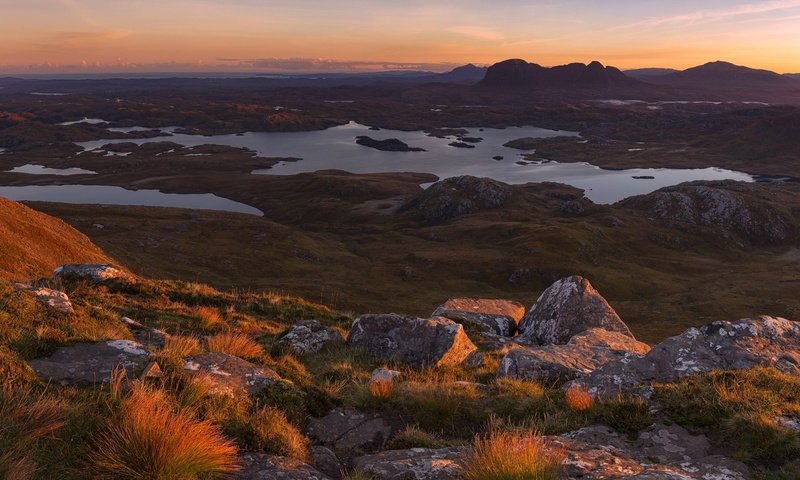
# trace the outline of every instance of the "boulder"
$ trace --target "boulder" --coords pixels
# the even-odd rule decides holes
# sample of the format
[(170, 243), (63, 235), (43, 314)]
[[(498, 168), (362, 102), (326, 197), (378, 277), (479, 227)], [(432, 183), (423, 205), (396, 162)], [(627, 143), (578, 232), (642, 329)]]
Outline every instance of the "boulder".
[(520, 321), (518, 328), (522, 339), (543, 345), (567, 343), (573, 336), (590, 328), (595, 327), (633, 337), (627, 326), (603, 297), (594, 289), (589, 281), (578, 275), (558, 280), (544, 291), (533, 306)]
[(68, 314), (74, 313), (74, 308), (67, 294), (63, 292), (47, 288), (41, 287), (31, 290), (39, 302), (57, 311)]
[(487, 178), (480, 178), (472, 176), (461, 176), (444, 179), (433, 184), (402, 207), (402, 210), (412, 210), (416, 212), (420, 219), (429, 224), (440, 224), (462, 216), (501, 207), (510, 199), (513, 193), (513, 189), (510, 185)]
[(128, 377), (132, 378), (147, 365), (152, 356), (144, 345), (130, 340), (111, 340), (97, 343), (78, 343), (59, 348), (49, 357), (30, 360), (29, 364), (39, 377), (48, 382), (52, 381), (64, 385), (88, 385), (108, 382), (114, 370), (118, 368), (124, 369)]
[(318, 320), (304, 320), (295, 324), (277, 341), (276, 346), (287, 349), (296, 354), (301, 355), (319, 352), (324, 347), (329, 344), (344, 343), (344, 339), (339, 332), (329, 327), (322, 325)]
[(308, 463), (321, 472), (335, 480), (339, 480), (343, 477), (345, 470), (344, 466), (335, 453), (329, 448), (322, 446), (310, 446), (309, 453)]
[(378, 480), (449, 480), (457, 477), (463, 471), (463, 460), (464, 448), (458, 447), (439, 449), (416, 448), (405, 450), (393, 450), (381, 452), (376, 454), (359, 457), (354, 460), (354, 470), (372, 475)]
[(197, 381), (204, 381), (212, 386), (212, 390), (216, 393), (233, 397), (243, 394), (255, 395), (268, 387), (277, 384), (281, 379), (277, 373), (265, 367), (261, 367), (235, 356), (219, 352), (211, 352), (190, 356), (185, 359), (184, 370)]
[(555, 344), (539, 347), (528, 347), (512, 348), (501, 361), (497, 373), (498, 377), (507, 377), (538, 381), (568, 381), (589, 373), (609, 362), (632, 356), (642, 356), (650, 350), (649, 346), (626, 335), (597, 328), (591, 328), (572, 337), (566, 345)]
[(337, 450), (360, 450), (380, 448), (388, 441), (394, 430), (392, 424), (387, 419), (376, 413), (367, 414), (353, 409), (334, 409), (322, 418), (311, 418), (306, 429), (306, 434), (317, 443), (330, 446)]
[(123, 270), (108, 264), (67, 264), (59, 267), (54, 270), (54, 275), (60, 278), (71, 277), (76, 278), (87, 279), (100, 282), (113, 281), (127, 281), (132, 279), (131, 275)]
[(386, 369), (378, 368), (373, 371), (370, 379), (370, 383), (379, 382), (387, 382), (391, 383), (402, 380), (403, 375), (401, 371)]
[(464, 332), (463, 326), (444, 318), (423, 319), (394, 314), (362, 315), (355, 319), (348, 337), (349, 346), (360, 348), (372, 355), (391, 361), (401, 362), (415, 368), (457, 365), (468, 359), (477, 349)]
[(523, 305), (509, 300), (462, 298), (453, 298), (441, 305), (433, 312), (432, 317), (444, 317), (459, 323), (472, 325), (482, 330), (509, 337), (516, 333), (517, 324), (525, 314), (525, 309)]
[(166, 340), (169, 335), (165, 332), (159, 329), (147, 327), (136, 321), (128, 317), (123, 316), (120, 319), (123, 324), (127, 327), (136, 341), (142, 344), (154, 347), (160, 349), (164, 347)]
[(331, 477), (325, 475), (307, 464), (295, 459), (256, 452), (247, 452), (240, 456), (240, 462), (241, 470), (234, 476), (238, 480), (331, 480)]
[(672, 337), (655, 346), (645, 356), (631, 356), (608, 363), (586, 376), (570, 383), (582, 387), (599, 396), (614, 395), (621, 391), (633, 391), (652, 382), (671, 382), (685, 376), (716, 370), (745, 369), (761, 366), (773, 367), (787, 374), (800, 375), (800, 323), (780, 318), (763, 316), (756, 318), (739, 320), (734, 322), (718, 321), (700, 328), (691, 328), (678, 336)]

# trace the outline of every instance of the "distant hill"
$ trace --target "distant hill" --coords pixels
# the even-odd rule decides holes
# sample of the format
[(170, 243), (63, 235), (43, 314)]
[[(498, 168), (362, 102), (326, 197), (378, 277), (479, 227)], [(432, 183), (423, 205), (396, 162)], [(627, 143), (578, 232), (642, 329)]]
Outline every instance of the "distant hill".
[(438, 82), (447, 83), (476, 83), (482, 80), (485, 76), (488, 69), (487, 67), (478, 67), (473, 64), (469, 64), (459, 67), (458, 67), (449, 72), (439, 74), (434, 76), (433, 80)]
[(796, 79), (800, 80), (800, 73), (795, 73), (797, 74), (786, 74), (787, 77)]
[(54, 268), (65, 263), (108, 263), (112, 260), (96, 246), (84, 235), (62, 221), (34, 210), (19, 203), (0, 197), (0, 253), (0, 278), (10, 280), (23, 280), (51, 275)]
[(795, 79), (767, 70), (753, 69), (748, 67), (736, 65), (728, 62), (716, 61), (681, 71), (665, 75), (648, 77), (649, 82), (665, 85), (694, 88), (712, 89), (717, 90), (722, 88), (730, 90), (748, 90), (766, 88), (800, 88), (800, 83)]
[(575, 87), (605, 88), (614, 87), (635, 87), (643, 85), (637, 80), (629, 77), (615, 67), (607, 67), (596, 61), (589, 64), (576, 63), (548, 68), (518, 59), (512, 59), (495, 64), (488, 68), (485, 76), (479, 85), (495, 87), (525, 87), (555, 89), (567, 89)]
[(657, 76), (661, 76), (671, 74), (680, 71), (675, 69), (669, 68), (641, 68), (639, 69), (635, 69), (625, 70), (623, 73), (631, 77), (638, 78), (645, 80), (651, 77)]

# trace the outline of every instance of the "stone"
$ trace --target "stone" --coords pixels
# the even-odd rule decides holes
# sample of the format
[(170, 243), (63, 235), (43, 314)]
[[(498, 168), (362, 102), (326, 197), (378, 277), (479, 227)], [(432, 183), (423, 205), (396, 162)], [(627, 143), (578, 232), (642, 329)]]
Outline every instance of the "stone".
[(370, 383), (379, 382), (386, 382), (393, 383), (402, 380), (403, 375), (402, 372), (394, 370), (378, 368), (373, 371), (370, 379)]
[(423, 319), (393, 314), (366, 314), (355, 319), (348, 337), (348, 345), (359, 348), (374, 356), (390, 361), (396, 361), (416, 368), (458, 365), (465, 361), (477, 349), (464, 332), (463, 326), (444, 318)]
[(343, 478), (345, 470), (344, 466), (335, 453), (329, 448), (322, 446), (310, 446), (309, 453), (308, 463), (321, 472), (335, 480), (339, 480)]
[(36, 297), (37, 301), (57, 311), (68, 314), (74, 313), (74, 308), (67, 294), (63, 292), (43, 287), (39, 287), (31, 290)]
[(413, 448), (406, 450), (392, 450), (359, 457), (354, 460), (354, 470), (372, 475), (379, 480), (449, 480), (457, 477), (462, 472), (464, 465), (462, 459), (465, 449), (460, 446), (440, 449)]
[(277, 342), (278, 348), (285, 348), (296, 354), (301, 355), (318, 352), (327, 345), (331, 344), (344, 343), (344, 339), (340, 333), (332, 328), (322, 325), (318, 320), (303, 320), (293, 325)]
[(332, 447), (337, 450), (372, 449), (382, 447), (390, 438), (394, 430), (390, 422), (378, 414), (368, 414), (352, 409), (339, 409), (333, 410), (323, 417), (319, 418), (311, 418), (306, 429), (306, 434), (318, 443)]
[(509, 300), (462, 298), (453, 298), (441, 305), (433, 312), (432, 317), (445, 317), (458, 323), (474, 325), (481, 330), (508, 337), (513, 336), (516, 332), (517, 325), (526, 312), (523, 305)]
[(157, 362), (151, 360), (145, 367), (142, 372), (140, 378), (157, 379), (165, 377), (161, 368)]
[(553, 344), (540, 347), (526, 347), (512, 348), (501, 361), (497, 373), (498, 377), (508, 377), (536, 381), (552, 382), (556, 381), (565, 382), (590, 373), (602, 365), (631, 355), (640, 356), (650, 351), (649, 346), (626, 335), (597, 328), (591, 328), (574, 336), (564, 345)]
[(123, 369), (129, 378), (133, 378), (150, 360), (152, 356), (144, 345), (130, 340), (111, 340), (97, 343), (78, 343), (59, 348), (49, 357), (30, 360), (28, 363), (40, 378), (48, 382), (52, 381), (64, 385), (74, 385), (85, 386), (98, 383), (105, 383), (110, 380), (112, 373), (116, 369)]
[(147, 327), (140, 323), (128, 317), (123, 316), (120, 319), (123, 324), (127, 327), (136, 341), (142, 344), (152, 346), (159, 349), (164, 347), (166, 340), (169, 336), (167, 333), (159, 329)]
[(234, 397), (241, 394), (255, 395), (270, 386), (277, 384), (282, 379), (277, 373), (265, 367), (261, 367), (235, 356), (220, 352), (210, 352), (186, 357), (184, 364), (184, 370), (197, 381), (208, 382), (215, 393)]
[(670, 338), (653, 347), (645, 356), (632, 356), (608, 363), (586, 376), (569, 383), (567, 387), (574, 385), (582, 387), (597, 396), (615, 395), (622, 391), (632, 391), (646, 387), (652, 382), (673, 382), (685, 376), (721, 369), (726, 370), (746, 369), (760, 366), (773, 367), (787, 374), (800, 375), (800, 323), (776, 317), (763, 316), (734, 322), (718, 321), (700, 328), (691, 328), (679, 335)]
[(54, 275), (59, 278), (70, 277), (74, 277), (101, 282), (114, 281), (128, 281), (132, 279), (131, 275), (123, 270), (108, 264), (67, 264), (59, 267), (54, 270)]
[(460, 176), (444, 179), (433, 184), (403, 206), (401, 210), (413, 210), (421, 220), (429, 224), (441, 224), (462, 216), (471, 214), (486, 210), (499, 208), (506, 204), (513, 194), (513, 188), (509, 185), (492, 179), (469, 176)]
[(588, 280), (578, 275), (558, 280), (544, 291), (533, 306), (520, 321), (518, 328), (521, 338), (542, 345), (567, 343), (573, 336), (590, 328), (595, 327), (633, 337), (627, 326), (603, 297), (596, 291)]
[(331, 478), (307, 464), (295, 459), (263, 453), (247, 452), (240, 455), (240, 463), (241, 469), (234, 477), (239, 480), (331, 480)]

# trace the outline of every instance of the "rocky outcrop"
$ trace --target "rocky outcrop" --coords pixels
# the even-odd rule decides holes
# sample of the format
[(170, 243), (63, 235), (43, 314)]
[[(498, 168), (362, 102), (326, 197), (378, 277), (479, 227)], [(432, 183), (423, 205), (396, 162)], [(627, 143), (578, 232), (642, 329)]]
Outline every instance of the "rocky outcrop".
[(640, 434), (634, 443), (607, 426), (598, 425), (588, 427), (557, 437), (544, 437), (551, 448), (558, 448), (565, 456), (561, 478), (572, 480), (584, 479), (605, 480), (620, 479), (657, 480), (748, 480), (752, 478), (750, 471), (745, 465), (725, 457), (711, 454), (708, 440), (702, 436), (695, 436), (678, 426), (655, 425)]
[(112, 373), (115, 369), (124, 369), (128, 378), (132, 378), (143, 369), (152, 357), (151, 353), (141, 344), (128, 340), (110, 340), (96, 343), (78, 343), (59, 348), (49, 357), (30, 360), (29, 364), (40, 378), (48, 382), (52, 381), (65, 385), (77, 385), (84, 386), (97, 383), (104, 383), (110, 380)]
[(331, 480), (331, 478), (310, 466), (296, 459), (255, 452), (241, 454), (239, 463), (242, 469), (234, 476), (238, 480)]
[(578, 385), (598, 396), (615, 395), (621, 391), (630, 391), (645, 387), (652, 382), (671, 382), (685, 376), (720, 369), (744, 369), (762, 366), (773, 367), (787, 374), (800, 375), (800, 323), (780, 318), (763, 316), (734, 322), (718, 321), (700, 328), (691, 328), (680, 335), (670, 338), (655, 346), (645, 356), (627, 356), (617, 361), (608, 363), (586, 376), (567, 385)]
[(513, 194), (513, 189), (510, 185), (487, 178), (481, 178), (470, 176), (460, 176), (446, 179), (435, 183), (419, 194), (401, 209), (415, 211), (420, 219), (429, 224), (441, 224), (459, 217), (487, 210), (499, 208), (506, 204)]
[(205, 382), (212, 387), (212, 391), (218, 394), (234, 397), (244, 394), (254, 395), (269, 387), (281, 381), (280, 375), (270, 369), (258, 366), (240, 358), (222, 352), (212, 352), (190, 356), (185, 359), (184, 370), (196, 381)]
[(449, 480), (457, 477), (463, 469), (463, 457), (464, 449), (460, 447), (449, 447), (451, 448), (435, 449), (415, 448), (407, 450), (391, 450), (360, 457), (354, 460), (355, 470), (372, 475), (378, 480)]
[(116, 281), (128, 281), (132, 280), (132, 276), (126, 272), (118, 268), (108, 264), (67, 264), (59, 267), (54, 270), (54, 276), (61, 278), (68, 278), (66, 277), (92, 280), (97, 282)]
[(377, 140), (367, 136), (358, 136), (356, 139), (356, 143), (360, 145), (376, 149), (381, 151), (392, 152), (422, 152), (426, 149), (415, 147), (411, 147), (401, 140), (394, 138), (382, 140)]
[(520, 321), (518, 328), (522, 339), (542, 345), (567, 343), (573, 336), (590, 328), (595, 327), (633, 337), (632, 333), (610, 305), (592, 286), (588, 280), (579, 276), (571, 276), (557, 281), (544, 291), (530, 310)]
[(322, 325), (318, 320), (304, 320), (293, 325), (276, 343), (276, 347), (288, 350), (295, 354), (302, 355), (318, 352), (327, 345), (331, 344), (344, 343), (344, 339), (339, 332), (329, 327)]
[(589, 64), (575, 63), (548, 68), (519, 59), (510, 59), (493, 65), (488, 68), (486, 75), (479, 85), (488, 87), (517, 88), (524, 87), (528, 88), (549, 89), (584, 88), (597, 89), (615, 87), (641, 87), (645, 84), (627, 76), (615, 67), (607, 67), (596, 61)]
[(348, 337), (349, 346), (360, 348), (374, 356), (388, 360), (400, 362), (415, 368), (447, 366), (463, 364), (477, 349), (464, 332), (463, 326), (444, 318), (423, 319), (393, 314), (381, 314), (377, 315), (367, 314), (355, 319)]
[(305, 433), (317, 443), (329, 446), (337, 450), (372, 449), (382, 447), (389, 439), (394, 431), (391, 423), (379, 414), (369, 414), (351, 409), (334, 409), (325, 416), (320, 418), (311, 418)]
[(525, 313), (524, 305), (509, 300), (462, 298), (453, 298), (439, 306), (433, 313), (432, 317), (444, 317), (459, 323), (472, 325), (482, 330), (491, 332), (504, 336), (512, 336), (516, 333), (517, 325)]
[(622, 207), (643, 211), (650, 215), (667, 222), (674, 227), (689, 231), (696, 230), (698, 226), (712, 228), (726, 237), (737, 236), (751, 243), (764, 245), (781, 244), (796, 238), (797, 234), (793, 220), (787, 211), (782, 211), (782, 207), (760, 196), (758, 191), (753, 186), (739, 182), (693, 182), (664, 188), (649, 194), (628, 198), (620, 203)]
[(511, 349), (501, 361), (497, 372), (498, 376), (550, 382), (571, 380), (591, 372), (604, 364), (633, 355), (644, 355), (650, 350), (649, 346), (626, 335), (597, 328), (592, 328), (571, 338), (566, 345), (549, 345), (541, 347), (519, 347)]

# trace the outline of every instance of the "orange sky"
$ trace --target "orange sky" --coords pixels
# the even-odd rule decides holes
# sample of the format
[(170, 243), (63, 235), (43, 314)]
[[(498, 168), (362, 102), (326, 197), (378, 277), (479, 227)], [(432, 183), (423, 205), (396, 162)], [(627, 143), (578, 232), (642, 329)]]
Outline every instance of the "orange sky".
[(563, 1), (497, 0), (490, 2), (471, 0), (420, 1), (352, 0), (327, 1), (293, 0), (135, 0), (0, 0), (0, 71), (11, 73), (54, 71), (117, 71), (258, 70), (262, 71), (368, 69), (391, 67), (440, 69), (469, 62), (487, 64), (515, 56), (546, 65), (595, 60), (623, 68), (658, 66), (684, 68), (716, 59), (784, 72), (800, 72), (800, 0), (734, 1), (577, 0)]

